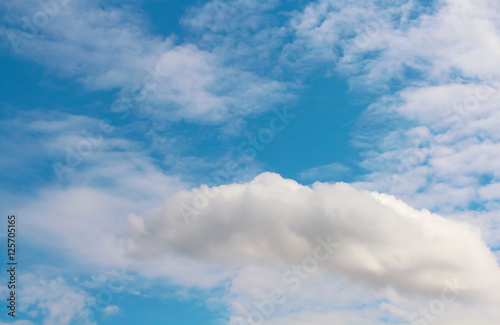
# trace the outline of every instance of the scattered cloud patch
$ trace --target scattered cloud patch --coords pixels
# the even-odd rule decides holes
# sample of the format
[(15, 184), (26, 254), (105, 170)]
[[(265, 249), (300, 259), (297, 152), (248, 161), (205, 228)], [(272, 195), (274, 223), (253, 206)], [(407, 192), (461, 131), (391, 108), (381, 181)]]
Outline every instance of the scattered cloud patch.
[(344, 177), (351, 172), (351, 168), (348, 167), (340, 163), (333, 163), (331, 164), (314, 167), (304, 171), (299, 174), (300, 179), (304, 181), (313, 181), (311, 182), (320, 181), (324, 182), (327, 181), (336, 181), (340, 180)]

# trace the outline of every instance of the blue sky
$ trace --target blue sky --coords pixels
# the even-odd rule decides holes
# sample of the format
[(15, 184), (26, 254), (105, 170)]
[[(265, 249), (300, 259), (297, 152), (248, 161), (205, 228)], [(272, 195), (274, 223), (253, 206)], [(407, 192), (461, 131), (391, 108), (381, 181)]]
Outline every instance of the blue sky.
[[(500, 222), (500, 154), (498, 124), (500, 29), (500, 7), (495, 1), (343, 0), (291, 1), (227, 0), (174, 2), (170, 0), (102, 1), (22, 0), (0, 5), (2, 17), (0, 124), (0, 187), (2, 214), (18, 215), (19, 265), (18, 315), (14, 320), (2, 309), (0, 324), (273, 324), (498, 324)], [(284, 294), (284, 303), (272, 300), (276, 291)], [(2, 297), (8, 295), (5, 286), (0, 287)], [(5, 221), (0, 238), (6, 239)]]

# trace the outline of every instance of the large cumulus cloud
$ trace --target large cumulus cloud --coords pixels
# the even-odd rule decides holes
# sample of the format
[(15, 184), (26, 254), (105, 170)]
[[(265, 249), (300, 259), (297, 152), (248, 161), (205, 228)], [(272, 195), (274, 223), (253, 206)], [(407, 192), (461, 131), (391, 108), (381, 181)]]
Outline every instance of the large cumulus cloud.
[[(130, 215), (131, 227), (129, 245), (132, 254), (146, 258), (171, 255), (181, 256), (196, 260), (235, 266), (254, 264), (276, 266), (285, 266), (299, 263), (309, 256), (314, 256), (319, 240), (332, 244), (331, 256), (322, 266), (325, 272), (344, 275), (352, 279), (367, 283), (377, 288), (391, 287), (405, 293), (438, 294), (447, 282), (458, 278), (463, 287), (467, 289), (464, 296), (473, 299), (480, 297), (493, 299), (494, 289), (500, 284), (500, 271), (495, 257), (482, 239), (478, 229), (466, 223), (448, 219), (424, 210), (416, 210), (391, 196), (374, 192), (359, 191), (347, 184), (314, 183), (312, 187), (304, 186), (273, 173), (263, 173), (249, 183), (224, 185), (214, 188), (201, 187), (190, 192), (180, 192), (167, 201), (162, 207), (151, 210), (142, 217)], [(190, 207), (204, 195), (207, 199), (192, 222), (186, 222), (185, 207)]]

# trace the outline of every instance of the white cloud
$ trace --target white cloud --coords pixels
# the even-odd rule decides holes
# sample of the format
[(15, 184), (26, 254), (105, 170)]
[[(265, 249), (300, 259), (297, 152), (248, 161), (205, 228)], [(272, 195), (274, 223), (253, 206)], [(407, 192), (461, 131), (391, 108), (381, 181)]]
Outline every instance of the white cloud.
[(72, 1), (66, 1), (58, 5), (57, 13), (48, 16), (47, 24), (37, 23), (36, 17), (44, 15), (45, 12), (38, 1), (21, 1), (4, 5), (6, 14), (6, 19), (10, 27), (3, 31), (19, 35), (22, 30), (31, 32), (23, 41), (18, 50), (19, 54), (47, 65), (62, 75), (78, 77), (90, 89), (110, 89), (118, 87), (130, 86), (140, 80), (146, 67), (153, 63), (152, 59), (170, 45), (169, 41), (164, 42), (158, 37), (143, 37), (145, 28), (141, 21), (140, 16), (132, 12), (106, 6), (100, 6), (94, 1), (85, 4)]
[[(436, 318), (435, 324), (447, 324), (451, 322), (459, 324), (480, 320), (486, 324), (494, 324), (497, 316), (494, 306), (498, 301), (497, 289), (500, 284), (500, 270), (496, 258), (482, 239), (478, 229), (466, 223), (448, 219), (424, 210), (415, 210), (391, 196), (374, 192), (359, 191), (344, 183), (333, 184), (315, 183), (311, 188), (270, 173), (263, 173), (250, 183), (225, 185), (208, 190), (205, 186), (191, 192), (181, 192), (175, 195), (162, 206), (145, 213), (144, 217), (131, 216), (128, 244), (133, 259), (147, 270), (143, 275), (149, 278), (165, 278), (187, 287), (213, 288), (224, 287), (224, 295), (213, 298), (211, 303), (226, 305), (231, 315), (231, 324), (238, 325), (259, 313), (268, 324), (351, 324), (382, 324), (388, 319), (405, 324), (411, 315), (428, 306), (446, 290), (448, 285), (458, 279), (459, 294), (453, 304), (447, 304), (443, 313)], [(294, 288), (293, 282), (283, 280), (285, 272), (296, 266), (301, 267), (306, 258), (314, 256), (319, 239), (330, 236), (331, 241), (342, 243), (333, 247), (329, 259), (319, 263), (319, 268), (308, 275)], [(200, 193), (211, 195), (207, 205), (188, 225), (178, 207), (182, 204), (192, 207), (194, 198), (199, 203), (203, 201)], [(265, 313), (260, 309), (276, 289), (285, 293), (286, 302), (269, 307)], [(484, 313), (477, 314), (478, 305)]]
[(311, 188), (302, 186), (291, 180), (286, 180), (275, 174), (263, 173), (250, 183), (225, 185), (210, 191), (219, 195), (212, 198), (193, 223), (187, 225), (179, 208), (180, 204), (192, 205), (193, 196), (187, 192), (181, 192), (168, 201), (163, 207), (146, 213), (142, 226), (135, 229), (131, 248), (142, 258), (167, 254), (178, 254), (195, 259), (206, 260), (236, 266), (251, 263), (262, 263), (279, 266), (297, 263), (307, 256), (312, 256), (318, 237), (342, 243), (325, 266), (328, 272), (341, 273), (380, 288), (392, 286), (406, 292), (417, 292), (430, 294), (439, 292), (445, 279), (459, 277), (470, 290), (471, 295), (494, 296), (491, 287), (500, 284), (500, 270), (494, 256), (482, 240), (478, 230), (467, 224), (443, 218), (424, 210), (418, 211), (388, 195), (358, 191), (346, 184), (329, 184), (315, 183)]
[(276, 59), (288, 35), (288, 31), (279, 16), (275, 15), (276, 10), (280, 10), (280, 1), (239, 0), (221, 1), (211, 1), (200, 7), (192, 7), (181, 20), (184, 27), (191, 32), (193, 37), (201, 47), (209, 49), (224, 61), (231, 62), (237, 62), (242, 66), (269, 76), (279, 76), (280, 67), (276, 65)]
[[(11, 134), (16, 143), (23, 143), (23, 146), (15, 146), (11, 143), (6, 143), (13, 148), (10, 152), (11, 161), (6, 161), (7, 173), (15, 174), (18, 179), (25, 179), (27, 174), (22, 174), (11, 166), (21, 166), (24, 162), (37, 171), (43, 170), (46, 174), (42, 182), (36, 181), (30, 182), (34, 195), (27, 198), (15, 191), (9, 195), (15, 197), (7, 204), (22, 217), (24, 230), (29, 236), (31, 245), (38, 245), (52, 248), (54, 253), (72, 251), (72, 256), (91, 264), (114, 266), (125, 263), (118, 234), (123, 228), (127, 215), (131, 213), (141, 213), (152, 206), (160, 204), (169, 196), (186, 187), (177, 177), (168, 175), (156, 166), (154, 160), (148, 157), (147, 151), (141, 144), (122, 138), (124, 130), (117, 128), (109, 132), (101, 132), (99, 141), (94, 133), (90, 141), (84, 130), (91, 132), (99, 128), (100, 120), (79, 116), (52, 113), (43, 118), (29, 114), (4, 122), (16, 128)], [(53, 168), (55, 162), (71, 170), (62, 174), (61, 183)], [(86, 147), (80, 152), (82, 142), (90, 145), (90, 150)], [(51, 181), (56, 182), (51, 186), (45, 185)]]
[[(293, 97), (285, 94), (287, 90), (287, 84), (259, 76), (252, 72), (240, 70), (236, 67), (222, 65), (219, 58), (214, 54), (198, 49), (194, 44), (176, 47), (162, 54), (157, 63), (158, 75), (160, 79), (158, 90), (154, 91), (152, 95), (151, 104), (158, 106), (170, 102), (179, 108), (177, 112), (160, 112), (156, 113), (160, 118), (164, 115), (175, 120), (181, 118), (217, 122), (261, 112), (271, 108), (272, 104)], [(153, 108), (153, 113), (157, 110)]]
[(118, 306), (114, 305), (108, 305), (103, 309), (103, 313), (106, 315), (115, 315), (119, 313), (120, 309)]
[(32, 310), (40, 311), (43, 316), (43, 324), (52, 325), (63, 325), (70, 324), (70, 321), (77, 316), (78, 309), (89, 295), (84, 291), (69, 285), (60, 277), (52, 279), (45, 279), (39, 276), (32, 274), (23, 274), (20, 279), (22, 286), (19, 296), (20, 298), (20, 312), (26, 313)]
[(300, 179), (304, 181), (331, 181), (340, 180), (345, 177), (345, 175), (351, 172), (350, 168), (340, 163), (333, 163), (331, 164), (314, 167), (304, 171), (299, 174)]
[(284, 53), (284, 58), (295, 53), (300, 53), (299, 58), (291, 62), (305, 63), (309, 62), (334, 64), (336, 69), (346, 74), (350, 80), (352, 86), (367, 88), (374, 90), (389, 90), (392, 82), (397, 81), (399, 87), (408, 85), (415, 81), (413, 77), (409, 77), (408, 72), (413, 72), (418, 78), (442, 82), (452, 80), (455, 74), (468, 78), (492, 78), (500, 74), (496, 60), (500, 50), (498, 2), (486, 0), (478, 1), (473, 3), (451, 0), (432, 3), (430, 9), (420, 5), (418, 1), (400, 1), (392, 3), (385, 2), (376, 4), (372, 1), (347, 2), (347, 1), (336, 2), (325, 0), (312, 3), (292, 18), (292, 26), (295, 31), (295, 40)]
[(57, 14), (49, 17), (50, 21), (27, 38), (23, 38), (23, 17), (29, 19), (37, 14), (38, 1), (20, 1), (13, 3), (5, 4), (7, 27), (2, 28), (5, 34), (19, 36), (23, 41), (18, 50), (20, 56), (45, 64), (62, 77), (75, 78), (90, 90), (120, 90), (119, 96), (133, 106), (158, 119), (178, 120), (183, 119), (204, 123), (217, 123), (228, 122), (238, 124), (236, 120), (253, 113), (257, 113), (270, 109), (274, 104), (284, 102), (292, 97), (287, 92), (290, 85), (253, 71), (235, 61), (230, 63), (224, 58), (226, 51), (216, 51), (219, 46), (214, 39), (214, 48), (206, 50), (188, 42), (180, 44), (174, 35), (166, 38), (150, 34), (141, 16), (126, 6), (120, 9), (91, 3), (68, 2), (60, 7)]
[(373, 108), (388, 114), (399, 114), (409, 120), (415, 126), (406, 128), (397, 128), (389, 134), (379, 133), (379, 142), (371, 147), (372, 151), (361, 165), (374, 172), (367, 179), (372, 184), (364, 184), (359, 186), (395, 194), (413, 206), (424, 207), (436, 212), (453, 213), (468, 209), (475, 204), (484, 205), (487, 210), (495, 209), (494, 203), (497, 199), (491, 190), (495, 187), (498, 181), (498, 145), (499, 135), (497, 126), (498, 115), (497, 110), (499, 97), (498, 86), (486, 80), (484, 83), (452, 84), (408, 88), (395, 95), (398, 99), (383, 106)]

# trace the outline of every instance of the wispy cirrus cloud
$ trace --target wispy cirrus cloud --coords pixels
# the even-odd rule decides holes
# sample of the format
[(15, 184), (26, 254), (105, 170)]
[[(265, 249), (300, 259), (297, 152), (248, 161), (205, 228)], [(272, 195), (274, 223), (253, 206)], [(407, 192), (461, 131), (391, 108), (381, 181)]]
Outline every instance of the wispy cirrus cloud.
[[(117, 90), (123, 93), (133, 92), (145, 78), (154, 79), (153, 83), (148, 84), (147, 97), (138, 108), (158, 119), (185, 120), (206, 123), (220, 123), (268, 110), (275, 104), (285, 102), (293, 97), (289, 92), (290, 84), (258, 73), (237, 62), (226, 60), (226, 53), (216, 50), (221, 46), (215, 39), (212, 48), (202, 49), (194, 43), (182, 42), (173, 35), (166, 37), (150, 34), (140, 14), (135, 13), (130, 7), (116, 8), (108, 6), (99, 6), (97, 2), (85, 3), (68, 2), (42, 27), (37, 28), (19, 47), (17, 52), (23, 57), (43, 64), (62, 77), (76, 79), (89, 90)], [(34, 1), (22, 1), (4, 5), (6, 25), (3, 29), (3, 34), (22, 36), (26, 34), (25, 20), (33, 15), (38, 3)]]
[(351, 172), (350, 168), (340, 163), (331, 163), (333, 164), (324, 165), (311, 168), (300, 173), (299, 176), (302, 181), (333, 181), (337, 180), (342, 179), (342, 177)]
[(21, 277), (22, 285), (20, 292), (21, 303), (20, 310), (24, 315), (30, 315), (30, 319), (40, 319), (43, 324), (68, 324), (77, 317), (79, 306), (83, 304), (86, 298), (89, 296), (87, 292), (75, 286), (71, 286), (61, 277), (51, 278), (47, 279), (41, 276), (33, 274), (25, 274)]

